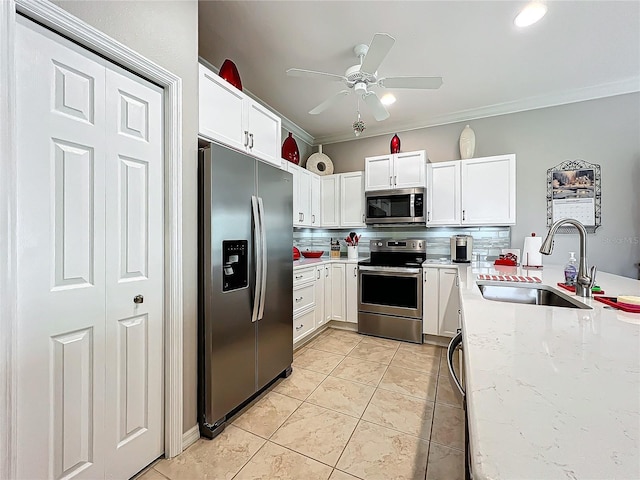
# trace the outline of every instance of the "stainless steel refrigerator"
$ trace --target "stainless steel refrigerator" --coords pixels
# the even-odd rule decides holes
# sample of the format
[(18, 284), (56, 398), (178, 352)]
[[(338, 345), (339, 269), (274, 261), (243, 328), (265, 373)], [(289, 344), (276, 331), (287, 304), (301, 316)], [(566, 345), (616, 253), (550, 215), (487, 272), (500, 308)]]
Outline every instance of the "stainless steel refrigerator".
[(292, 292), (292, 214), (293, 202), (291, 174), (215, 143), (199, 150), (199, 357), (199, 430), (204, 437), (213, 438), (223, 430), (228, 415), (279, 376), (289, 376), (293, 359)]

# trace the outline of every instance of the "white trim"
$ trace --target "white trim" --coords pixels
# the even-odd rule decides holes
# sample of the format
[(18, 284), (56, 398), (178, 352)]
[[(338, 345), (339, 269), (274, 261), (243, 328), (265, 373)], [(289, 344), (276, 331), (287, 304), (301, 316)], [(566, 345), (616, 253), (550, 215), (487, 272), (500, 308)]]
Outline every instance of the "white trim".
[(182, 439), (182, 447), (183, 451), (196, 442), (200, 437), (199, 426), (196, 424), (184, 433)]
[[(391, 128), (384, 125), (369, 127), (358, 139), (386, 135), (392, 135), (396, 133), (454, 123), (463, 122), (484, 118), (574, 103), (608, 97), (633, 93), (640, 91), (640, 77), (635, 76), (624, 80), (578, 89), (569, 90), (550, 95), (523, 98), (515, 101), (501, 103), (478, 108), (460, 111), (431, 118), (427, 121), (411, 122), (397, 125)], [(320, 136), (315, 138), (315, 144), (326, 144), (337, 143), (356, 139), (351, 130), (341, 134)]]
[(17, 447), (16, 416), (16, 371), (15, 366), (17, 357), (16, 342), (17, 319), (16, 314), (17, 299), (16, 284), (16, 213), (17, 183), (15, 149), (16, 136), (15, 125), (15, 91), (16, 87), (14, 61), (15, 6), (12, 0), (0, 1), (0, 479), (11, 479), (16, 477), (16, 455)]
[[(281, 118), (281, 128), (291, 132), (298, 138), (306, 143), (310, 146), (316, 145), (314, 137), (305, 130), (286, 117), (266, 103), (261, 99), (245, 88), (243, 88), (242, 92)], [(199, 62), (216, 73), (219, 73), (219, 68), (215, 66), (205, 59), (199, 56)]]
[(15, 395), (16, 389), (15, 366), (17, 357), (15, 348), (16, 336), (15, 248), (17, 239), (15, 226), (17, 194), (16, 190), (15, 119), (15, 73), (13, 60), (15, 41), (15, 11), (47, 26), (56, 32), (157, 84), (164, 89), (165, 187), (165, 345), (165, 457), (172, 457), (181, 453), (183, 440), (182, 422), (183, 416), (183, 290), (182, 263), (182, 83), (181, 79), (46, 0), (0, 0), (0, 233), (0, 256), (3, 260), (0, 270), (0, 346), (3, 357), (0, 366), (0, 466), (0, 478), (14, 478), (16, 470), (16, 416)]

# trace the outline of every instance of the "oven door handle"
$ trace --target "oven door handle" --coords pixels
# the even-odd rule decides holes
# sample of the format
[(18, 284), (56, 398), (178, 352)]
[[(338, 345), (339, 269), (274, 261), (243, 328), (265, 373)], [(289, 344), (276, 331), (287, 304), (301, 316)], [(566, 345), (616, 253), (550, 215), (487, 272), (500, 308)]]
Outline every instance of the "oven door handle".
[(377, 266), (359, 266), (359, 270), (362, 271), (374, 272), (383, 273), (392, 273), (415, 274), (420, 274), (422, 269), (420, 268), (403, 268), (399, 267)]
[(462, 386), (460, 381), (457, 376), (454, 367), (453, 357), (455, 354), (456, 349), (462, 342), (463, 335), (462, 331), (458, 331), (458, 333), (453, 337), (448, 346), (447, 351), (447, 360), (450, 376), (452, 381), (459, 391), (463, 399), (466, 394)]

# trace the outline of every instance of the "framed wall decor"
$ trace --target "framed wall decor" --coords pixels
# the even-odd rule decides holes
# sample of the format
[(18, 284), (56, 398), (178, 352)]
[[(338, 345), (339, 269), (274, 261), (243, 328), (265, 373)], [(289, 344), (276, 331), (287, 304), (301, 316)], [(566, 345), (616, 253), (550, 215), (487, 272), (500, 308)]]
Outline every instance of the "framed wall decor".
[[(573, 218), (583, 223), (589, 233), (593, 233), (601, 224), (601, 166), (580, 160), (569, 160), (547, 170), (547, 227), (549, 227), (556, 221), (563, 218)], [(575, 229), (571, 226), (564, 226), (559, 229), (559, 233), (574, 233)]]

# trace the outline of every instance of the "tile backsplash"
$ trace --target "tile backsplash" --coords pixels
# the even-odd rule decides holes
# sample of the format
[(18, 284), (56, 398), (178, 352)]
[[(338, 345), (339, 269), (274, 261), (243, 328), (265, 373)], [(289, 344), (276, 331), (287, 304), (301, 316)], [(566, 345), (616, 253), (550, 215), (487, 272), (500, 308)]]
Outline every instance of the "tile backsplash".
[(360, 240), (358, 252), (360, 257), (367, 257), (369, 253), (369, 240), (379, 238), (391, 238), (395, 239), (412, 238), (418, 238), (425, 239), (427, 243), (427, 258), (450, 258), (450, 237), (457, 234), (471, 235), (473, 239), (473, 252), (479, 261), (485, 260), (489, 257), (496, 257), (501, 253), (501, 249), (511, 247), (510, 227), (480, 227), (452, 228), (448, 227), (438, 228), (382, 227), (365, 227), (367, 228), (341, 229), (317, 229), (295, 228), (293, 234), (294, 245), (303, 250), (324, 250), (328, 256), (331, 238), (340, 240), (342, 255), (346, 255), (346, 245), (345, 238), (351, 230), (362, 236)]

